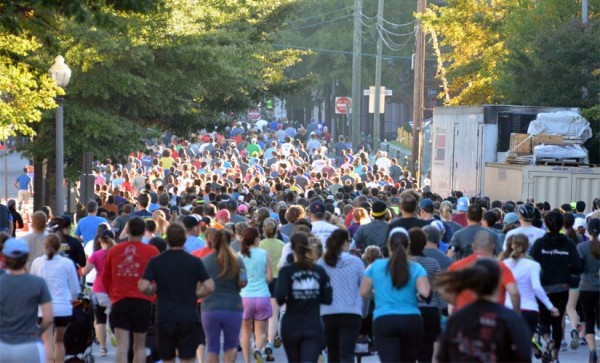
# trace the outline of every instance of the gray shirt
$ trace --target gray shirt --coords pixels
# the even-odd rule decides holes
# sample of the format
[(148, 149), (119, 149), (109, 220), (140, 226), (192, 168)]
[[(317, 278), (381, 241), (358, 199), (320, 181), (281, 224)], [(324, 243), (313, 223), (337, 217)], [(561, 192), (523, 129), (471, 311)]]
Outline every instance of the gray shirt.
[(51, 301), (51, 295), (45, 282), (42, 278), (28, 274), (13, 275), (7, 273), (0, 275), (0, 316), (0, 341), (10, 344), (19, 344), (40, 341), (40, 331), (37, 323), (38, 317), (38, 306)]
[(501, 252), (496, 234), (489, 229), (478, 225), (471, 225), (461, 229), (454, 234), (451, 241), (450, 240), (450, 245), (456, 248), (457, 256), (457, 260), (467, 257), (473, 253), (471, 246), (474, 241), (475, 237), (479, 232), (483, 231), (491, 235), (496, 246), (496, 252), (497, 254)]
[[(229, 277), (226, 275), (219, 277), (221, 271), (217, 263), (218, 251), (203, 258), (204, 267), (215, 283), (215, 289), (213, 293), (203, 299), (201, 306), (201, 312), (216, 311), (230, 311), (239, 312), (243, 311), (242, 299), (238, 287), (238, 276)], [(241, 268), (245, 270), (245, 266), (243, 261), (238, 255), (236, 257)]]
[(591, 253), (591, 241), (586, 241), (577, 245), (577, 250), (584, 263), (584, 270), (581, 277), (579, 288), (582, 291), (589, 291), (596, 292), (600, 291), (600, 278), (599, 274), (600, 266), (600, 260)]
[(426, 257), (429, 257), (435, 259), (439, 264), (440, 268), (442, 271), (446, 271), (451, 264), (454, 263), (452, 259), (437, 248), (425, 248), (423, 252)]

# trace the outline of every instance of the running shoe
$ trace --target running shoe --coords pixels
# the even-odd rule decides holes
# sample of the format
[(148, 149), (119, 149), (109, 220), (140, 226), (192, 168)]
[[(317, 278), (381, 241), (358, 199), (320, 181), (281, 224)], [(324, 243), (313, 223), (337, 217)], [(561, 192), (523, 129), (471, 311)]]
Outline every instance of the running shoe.
[(551, 339), (546, 345), (545, 349), (542, 355), (542, 362), (547, 363), (551, 362), (553, 361), (553, 357), (555, 345), (555, 342)]
[(580, 338), (580, 343), (578, 343), (582, 346), (587, 346), (587, 342), (585, 338), (583, 337)]
[(275, 360), (273, 356), (273, 352), (274, 348), (272, 344), (273, 343), (267, 343), (265, 350), (266, 361), (268, 362), (272, 362)]
[(107, 348), (101, 348), (99, 354), (100, 357), (104, 357), (107, 356)]
[(573, 350), (577, 350), (579, 346), (579, 333), (577, 329), (572, 329), (570, 335), (571, 335), (570, 348)]
[(531, 344), (532, 350), (536, 358), (536, 359), (540, 359), (542, 356), (542, 346), (541, 346), (539, 341), (537, 340), (535, 336), (532, 338)]
[(282, 343), (282, 341), (279, 335), (277, 335), (274, 341), (274, 347), (277, 348), (281, 347)]
[(598, 359), (596, 351), (594, 350), (589, 352), (589, 356), (588, 363), (598, 363)]
[(259, 350), (255, 350), (253, 355), (255, 359), (256, 363), (263, 363), (263, 357), (260, 351)]

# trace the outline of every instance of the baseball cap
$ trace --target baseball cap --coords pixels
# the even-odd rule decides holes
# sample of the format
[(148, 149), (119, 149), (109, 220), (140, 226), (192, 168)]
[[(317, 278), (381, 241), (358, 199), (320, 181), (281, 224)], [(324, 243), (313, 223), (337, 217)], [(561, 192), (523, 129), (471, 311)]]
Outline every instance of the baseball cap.
[(210, 225), (212, 222), (211, 218), (205, 216), (201, 218), (200, 223), (203, 223), (207, 225)]
[(14, 199), (10, 199), (9, 201), (8, 199), (7, 206), (8, 207), (15, 206), (16, 204), (15, 200)]
[(519, 215), (525, 220), (527, 221), (531, 221), (535, 218), (535, 213), (534, 208), (529, 205), (523, 205), (519, 206), (518, 211)]
[(587, 229), (587, 226), (585, 218), (580, 217), (576, 217), (574, 223), (573, 228), (576, 229), (580, 227)]
[(309, 208), (309, 212), (317, 216), (321, 216), (324, 215), (325, 211), (325, 206), (322, 202), (318, 201), (314, 201), (310, 206)]
[(510, 224), (517, 223), (519, 219), (517, 214), (513, 212), (510, 212), (505, 215), (503, 222), (505, 224)]
[(445, 232), (446, 229), (443, 223), (444, 222), (442, 222), (438, 220), (434, 220), (429, 224), (432, 226), (436, 227), (439, 232), (441, 233)]
[(466, 197), (462, 197), (458, 199), (457, 204), (457, 211), (464, 212), (466, 212), (470, 203), (469, 204), (469, 199)]
[(237, 209), (238, 211), (238, 213), (247, 213), (248, 211), (248, 206), (247, 206), (244, 204), (240, 204)]
[(190, 216), (185, 216), (182, 221), (185, 228), (189, 229), (194, 227), (200, 223), (200, 219), (198, 216), (194, 215), (188, 215)]
[(590, 234), (599, 235), (600, 233), (600, 219), (596, 218), (593, 218), (589, 220), (587, 229)]
[(433, 207), (433, 205), (434, 205), (432, 200), (428, 198), (424, 198), (419, 202), (419, 206), (420, 208)]
[(223, 219), (228, 220), (230, 219), (230, 215), (229, 211), (225, 209), (220, 209), (216, 214), (216, 218), (219, 219)]
[(3, 247), (2, 252), (3, 256), (11, 258), (18, 258), (27, 254), (30, 252), (26, 242), (22, 239), (18, 238), (11, 238), (6, 240)]

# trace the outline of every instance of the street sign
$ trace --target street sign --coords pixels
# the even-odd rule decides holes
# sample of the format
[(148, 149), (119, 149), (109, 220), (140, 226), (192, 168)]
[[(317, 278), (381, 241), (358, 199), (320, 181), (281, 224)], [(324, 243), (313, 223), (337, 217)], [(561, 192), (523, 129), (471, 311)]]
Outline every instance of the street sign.
[[(385, 89), (384, 94), (386, 96), (391, 96), (393, 95), (393, 91), (390, 89)], [(366, 89), (362, 91), (364, 96), (369, 96), (371, 95), (371, 91), (369, 89)], [(373, 88), (375, 87), (370, 87)]]
[[(386, 90), (384, 86), (380, 87), (379, 109), (379, 113), (383, 115), (385, 108), (385, 96), (392, 96), (392, 90), (387, 89)], [(371, 86), (368, 90), (364, 90), (364, 94), (369, 96), (369, 113), (374, 113), (375, 103), (375, 87)]]
[(253, 121), (259, 120), (260, 118), (260, 110), (257, 108), (252, 108), (254, 109), (250, 109), (248, 113), (248, 118)]
[(352, 102), (351, 98), (347, 97), (336, 97), (335, 100), (335, 113), (338, 114), (349, 114), (351, 110), (352, 106)]

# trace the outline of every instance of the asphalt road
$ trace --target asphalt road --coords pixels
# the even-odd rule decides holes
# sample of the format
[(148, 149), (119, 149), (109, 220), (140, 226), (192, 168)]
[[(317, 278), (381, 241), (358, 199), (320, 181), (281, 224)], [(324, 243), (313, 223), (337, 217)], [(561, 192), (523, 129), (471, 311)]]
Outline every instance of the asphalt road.
[[(563, 346), (559, 355), (559, 359), (561, 363), (583, 363), (587, 362), (588, 356), (588, 351), (587, 346), (580, 346), (577, 350), (573, 351), (568, 348)], [(102, 363), (114, 362), (115, 357), (114, 354), (116, 349), (109, 344), (108, 349), (108, 355), (105, 357), (98, 357), (97, 355), (99, 351), (99, 346), (95, 345), (93, 348), (94, 355), (97, 362)], [(285, 352), (282, 346), (274, 351), (275, 362), (287, 362)], [(362, 358), (362, 362), (367, 363), (375, 363), (380, 361), (376, 355)], [(236, 363), (243, 363), (244, 361), (241, 352), (237, 356)], [(597, 348), (600, 347), (600, 337), (596, 336), (596, 344)], [(542, 361), (532, 357), (532, 362), (540, 362)], [(252, 357), (252, 363), (254, 360)]]
[(28, 165), (28, 160), (21, 157), (21, 153), (9, 153), (7, 157), (5, 155), (3, 150), (0, 150), (0, 196), (2, 203), (6, 203), (6, 198), (8, 195), (8, 199), (16, 199), (17, 195), (17, 190), (13, 185), (16, 178), (21, 174), (24, 167)]

